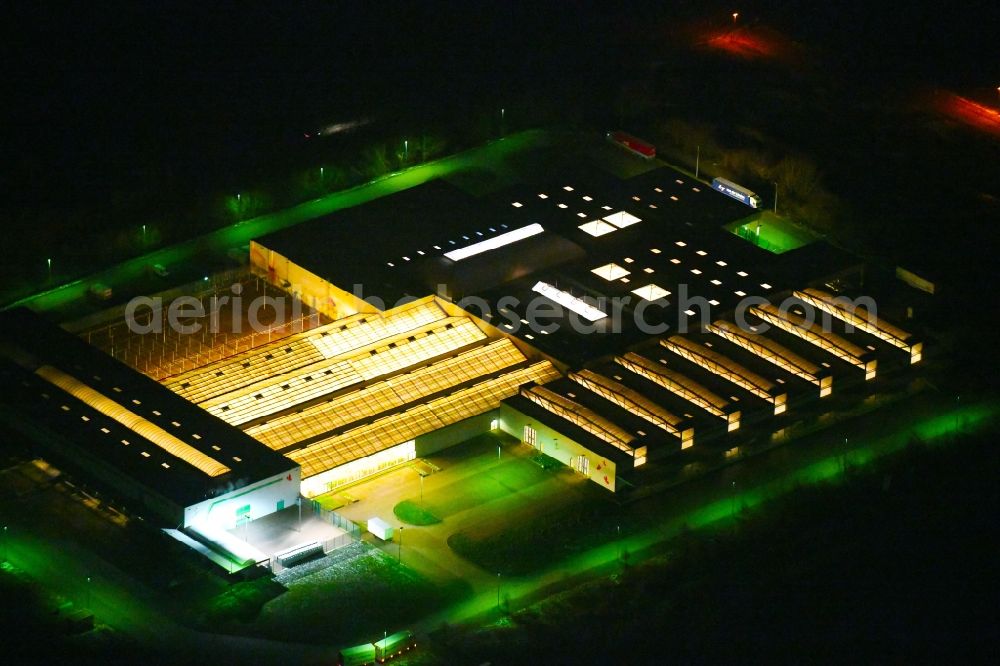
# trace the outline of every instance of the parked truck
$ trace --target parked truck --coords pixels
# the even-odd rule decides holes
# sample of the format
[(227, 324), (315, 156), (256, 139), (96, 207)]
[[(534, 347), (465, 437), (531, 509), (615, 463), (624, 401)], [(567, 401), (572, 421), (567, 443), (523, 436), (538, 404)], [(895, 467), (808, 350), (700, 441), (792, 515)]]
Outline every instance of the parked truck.
[(756, 209), (761, 207), (761, 198), (749, 189), (723, 178), (715, 178), (712, 182), (712, 187), (716, 190), (749, 206)]
[(654, 145), (622, 131), (614, 131), (607, 134), (608, 140), (645, 159), (652, 159), (656, 157), (656, 149)]

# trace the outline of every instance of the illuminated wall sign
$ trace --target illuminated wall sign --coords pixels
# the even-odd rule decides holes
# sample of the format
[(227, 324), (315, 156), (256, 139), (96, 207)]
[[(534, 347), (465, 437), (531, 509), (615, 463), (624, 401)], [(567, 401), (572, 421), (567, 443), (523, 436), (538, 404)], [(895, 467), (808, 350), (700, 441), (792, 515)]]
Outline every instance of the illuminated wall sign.
[(446, 252), (444, 256), (456, 262), (472, 256), (508, 245), (541, 233), (545, 230), (538, 222), (479, 242), (469, 246)]
[(540, 294), (573, 311), (591, 322), (595, 322), (607, 317), (606, 313), (582, 300), (543, 281), (538, 281), (531, 290)]

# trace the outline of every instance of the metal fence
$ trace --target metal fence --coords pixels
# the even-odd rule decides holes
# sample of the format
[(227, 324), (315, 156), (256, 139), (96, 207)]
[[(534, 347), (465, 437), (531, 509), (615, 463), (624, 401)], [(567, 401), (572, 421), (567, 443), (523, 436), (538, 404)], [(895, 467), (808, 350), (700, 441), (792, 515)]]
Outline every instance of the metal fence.
[(337, 527), (343, 530), (354, 539), (359, 539), (363, 532), (361, 526), (333, 510), (324, 509), (318, 501), (312, 500), (313, 508), (315, 515)]
[[(318, 502), (313, 501), (314, 514), (323, 520), (345, 531), (345, 533), (323, 541), (322, 546), (323, 554), (327, 555), (335, 550), (348, 546), (360, 539), (362, 532), (361, 527), (356, 523), (336, 512), (331, 510), (323, 509)], [(269, 561), (272, 573), (278, 574), (288, 569), (279, 560), (278, 554), (272, 554)]]

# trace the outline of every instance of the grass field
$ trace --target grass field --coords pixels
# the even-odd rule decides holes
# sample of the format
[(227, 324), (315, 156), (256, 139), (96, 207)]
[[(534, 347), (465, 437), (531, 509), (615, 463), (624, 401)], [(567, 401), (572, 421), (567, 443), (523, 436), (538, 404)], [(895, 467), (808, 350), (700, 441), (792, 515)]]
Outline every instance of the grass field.
[(312, 642), (339, 645), (352, 645), (382, 637), (384, 631), (392, 632), (405, 628), (418, 619), (461, 597), (466, 590), (462, 584), (444, 585), (434, 584), (388, 554), (363, 543), (358, 543), (340, 550), (329, 565), (312, 569), (303, 564), (305, 574), (284, 582), (289, 591), (266, 604), (254, 623), (245, 627), (249, 632), (278, 640)]
[(423, 526), (440, 523), (441, 519), (425, 508), (418, 503), (410, 500), (403, 500), (394, 507), (394, 515), (402, 521), (410, 525)]
[(811, 233), (768, 211), (764, 211), (749, 221), (740, 221), (726, 227), (729, 231), (752, 243), (775, 254), (781, 254), (806, 245), (816, 240)]

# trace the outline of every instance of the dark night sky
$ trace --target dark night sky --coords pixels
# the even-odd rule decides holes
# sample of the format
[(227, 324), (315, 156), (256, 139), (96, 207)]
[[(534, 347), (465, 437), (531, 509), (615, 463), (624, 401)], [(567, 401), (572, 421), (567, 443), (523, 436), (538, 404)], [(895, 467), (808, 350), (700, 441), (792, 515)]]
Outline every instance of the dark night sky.
[[(8, 8), (11, 33), (6, 60), (8, 150), (12, 155), (9, 190), (27, 197), (56, 189), (72, 197), (93, 194), (95, 180), (122, 181), (143, 177), (143, 167), (151, 161), (189, 165), (200, 151), (239, 156), (258, 142), (271, 143), (310, 126), (374, 113), (435, 117), (447, 106), (525, 93), (543, 96), (554, 90), (581, 89), (614, 79), (633, 66), (633, 45), (654, 43), (675, 22), (712, 13), (711, 3), (695, 2), (536, 3), (518, 2), (422, 3), (415, 2), (173, 3), (141, 2), (90, 3), (69, 9), (63, 3), (18, 3)], [(879, 3), (859, 1), (819, 3), (797, 0), (783, 3), (741, 2), (738, 8), (746, 17), (758, 14), (801, 41), (821, 46), (843, 68), (855, 67), (866, 77), (943, 80), (957, 86), (987, 76), (1000, 77), (996, 3)], [(77, 188), (79, 171), (101, 174)], [(718, 14), (727, 15), (733, 3), (718, 2)]]

